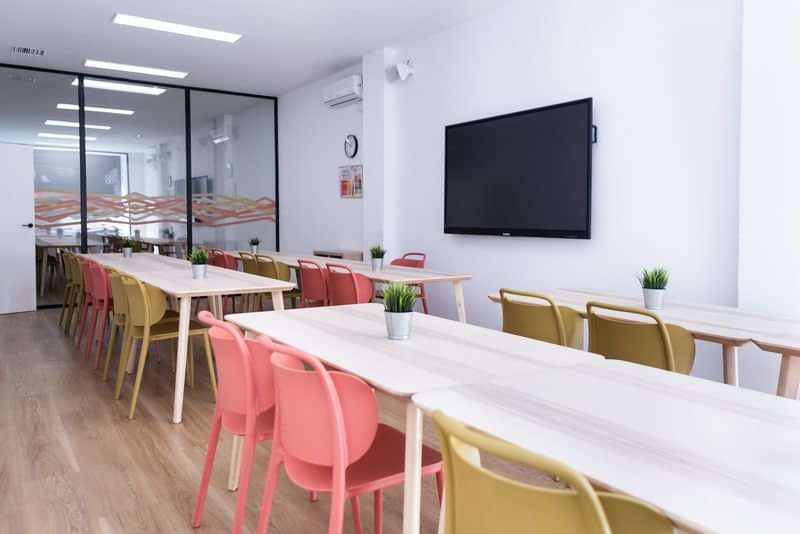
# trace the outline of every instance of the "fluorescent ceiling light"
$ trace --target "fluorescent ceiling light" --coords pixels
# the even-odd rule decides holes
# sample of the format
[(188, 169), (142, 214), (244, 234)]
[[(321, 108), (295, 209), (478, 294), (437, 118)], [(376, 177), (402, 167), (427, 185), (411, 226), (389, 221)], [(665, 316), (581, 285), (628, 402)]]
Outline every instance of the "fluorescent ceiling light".
[[(124, 109), (110, 108), (86, 106), (84, 111), (91, 112), (95, 112), (112, 114), (127, 115), (133, 115), (136, 111)], [(79, 106), (75, 104), (57, 103), (57, 109), (64, 110), (79, 111)]]
[(112, 20), (113, 23), (189, 36), (221, 41), (229, 43), (236, 43), (242, 36), (238, 34), (190, 26), (153, 19), (146, 18), (123, 14), (116, 14)]
[[(47, 149), (68, 151), (67, 150), (73, 151), (71, 150), (77, 151), (79, 144), (54, 143), (38, 143), (32, 148), (35, 150), (43, 150)], [(71, 148), (48, 148), (50, 147), (73, 147)]]
[[(164, 93), (166, 89), (154, 86), (150, 86), (124, 83), (90, 79), (84, 79), (84, 86), (87, 88), (102, 89), (107, 90), (133, 93), (151, 95), (160, 95)], [(76, 78), (71, 85), (78, 86), (78, 79)]]
[[(79, 123), (75, 122), (56, 120), (46, 120), (44, 125), (53, 126), (70, 127), (79, 128)], [(87, 129), (104, 130), (110, 130), (112, 126), (100, 125), (96, 125), (86, 124), (85, 127)]]
[[(37, 133), (38, 137), (46, 138), (67, 139), (80, 139), (80, 135), (66, 134), (49, 133), (45, 133), (39, 132), (41, 133)], [(97, 137), (90, 137), (88, 136), (84, 138), (88, 141), (95, 141)]]
[(88, 59), (83, 63), (85, 67), (111, 70), (136, 73), (148, 75), (182, 79), (189, 74), (187, 72), (133, 65), (124, 64)]

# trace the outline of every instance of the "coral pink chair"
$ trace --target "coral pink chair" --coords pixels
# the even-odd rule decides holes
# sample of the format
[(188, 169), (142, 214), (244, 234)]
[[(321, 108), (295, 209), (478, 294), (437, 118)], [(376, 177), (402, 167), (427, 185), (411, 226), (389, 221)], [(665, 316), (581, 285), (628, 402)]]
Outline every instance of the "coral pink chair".
[[(359, 496), (371, 492), (374, 498), (374, 533), (380, 534), (382, 530), (382, 493), (384, 489), (404, 483), (404, 433), (378, 422), (378, 405), (373, 389), (359, 378), (345, 373), (328, 371), (317, 358), (287, 346), (277, 344), (266, 338), (259, 338), (260, 342), (272, 353), (276, 403), (276, 424), (257, 533), (267, 534), (273, 500), (281, 465), (294, 483), (307, 490), (332, 493), (328, 534), (341, 534), (345, 502), (350, 499), (356, 534), (361, 534), (362, 528), (360, 515)], [(422, 475), (436, 475), (441, 498), (441, 455), (433, 449), (422, 447)]]
[(298, 259), (298, 265), (299, 269), (298, 273), (301, 291), (300, 304), (302, 307), (315, 306), (326, 306), (329, 304), (328, 283), (327, 271), (319, 264), (313, 261), (308, 260)]
[[(95, 353), (94, 369), (98, 369), (100, 365), (101, 353), (105, 335), (106, 324), (109, 318), (109, 313), (113, 305), (110, 286), (107, 271), (99, 263), (89, 260), (87, 263), (90, 279), (91, 277), (92, 299), (92, 317), (89, 323), (88, 339), (85, 354), (88, 359), (95, 342), (97, 346)], [(99, 330), (96, 331), (98, 317), (100, 320)]]
[(244, 339), (240, 331), (234, 325), (217, 320), (207, 311), (200, 311), (198, 318), (210, 327), (208, 332), (214, 350), (218, 375), (218, 392), (204, 468), (192, 525), (199, 528), (201, 522), (221, 428), (235, 435), (244, 437), (244, 449), (240, 469), (240, 482), (232, 532), (238, 534), (242, 529), (245, 517), (248, 491), (256, 443), (272, 438), (274, 425), (274, 397), (273, 372), (270, 360), (270, 351), (265, 345), (254, 340)]
[(83, 279), (83, 294), (80, 305), (80, 320), (75, 335), (75, 346), (80, 350), (85, 328), (89, 313), (89, 308), (93, 303), (93, 295), (92, 280), (89, 265), (92, 261), (78, 255), (78, 259), (81, 275)]
[[(390, 264), (394, 266), (398, 266), (416, 268), (425, 268), (426, 254), (418, 252), (410, 252), (404, 254), (403, 257), (392, 260)], [(419, 292), (417, 298), (422, 304), (424, 313), (428, 314), (428, 307), (424, 284), (418, 284)]]
[(359, 273), (354, 273), (349, 267), (339, 264), (328, 263), (326, 266), (328, 274), (328, 281), (330, 300), (330, 305), (339, 305), (368, 303), (372, 301), (374, 294), (374, 285), (371, 279)]

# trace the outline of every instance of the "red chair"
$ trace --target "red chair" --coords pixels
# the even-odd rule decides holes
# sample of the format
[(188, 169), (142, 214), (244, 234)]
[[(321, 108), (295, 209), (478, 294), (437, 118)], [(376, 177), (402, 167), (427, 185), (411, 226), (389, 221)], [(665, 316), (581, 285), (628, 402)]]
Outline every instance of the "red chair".
[(340, 305), (368, 303), (372, 301), (374, 294), (374, 285), (371, 279), (359, 273), (355, 273), (348, 267), (344, 265), (328, 263), (326, 266), (328, 274), (328, 281), (330, 301), (330, 305)]
[(202, 322), (210, 326), (209, 335), (216, 359), (218, 382), (218, 391), (201, 483), (192, 524), (195, 528), (200, 527), (221, 428), (235, 435), (244, 437), (244, 450), (240, 467), (240, 480), (233, 529), (234, 534), (241, 532), (245, 518), (248, 492), (256, 443), (272, 439), (274, 426), (274, 397), (273, 372), (269, 357), (271, 353), (265, 345), (254, 340), (244, 339), (240, 331), (232, 324), (217, 320), (207, 311), (201, 311), (198, 317)]
[[(85, 357), (89, 359), (91, 350), (96, 341), (97, 346), (95, 354), (94, 370), (99, 368), (106, 327), (113, 304), (111, 291), (107, 270), (97, 262), (89, 260), (87, 264), (91, 280), (92, 296), (92, 318), (89, 324), (88, 340), (86, 348)], [(99, 331), (95, 332), (98, 318), (100, 319)]]
[[(277, 344), (264, 337), (260, 341), (272, 355), (276, 403), (276, 424), (257, 533), (266, 534), (281, 465), (293, 482), (306, 490), (332, 493), (328, 534), (341, 534), (345, 502), (350, 499), (353, 513), (355, 534), (362, 533), (359, 496), (372, 492), (374, 500), (374, 533), (382, 533), (382, 490), (404, 483), (404, 433), (378, 422), (378, 401), (371, 387), (359, 378), (342, 372), (328, 371), (317, 358), (287, 346)], [(441, 455), (431, 448), (422, 447), (422, 475), (435, 475), (441, 499), (442, 467)]]
[[(426, 254), (417, 252), (404, 253), (403, 257), (392, 260), (390, 264), (394, 266), (417, 268), (425, 268)], [(419, 292), (417, 298), (422, 304), (424, 313), (428, 314), (428, 307), (424, 284), (418, 284), (414, 286), (419, 288)]]
[(314, 306), (326, 306), (329, 304), (328, 283), (327, 271), (319, 264), (313, 261), (308, 260), (298, 259), (298, 265), (299, 269), (298, 273), (301, 291), (300, 303), (301, 307)]

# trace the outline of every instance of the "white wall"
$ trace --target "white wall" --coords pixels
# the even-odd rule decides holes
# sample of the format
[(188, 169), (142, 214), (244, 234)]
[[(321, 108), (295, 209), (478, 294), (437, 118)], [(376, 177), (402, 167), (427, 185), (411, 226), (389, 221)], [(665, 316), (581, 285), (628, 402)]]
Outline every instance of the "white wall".
[[(796, 0), (745, 0), (743, 20), (742, 110), (740, 201), (739, 272), (738, 286), (740, 306), (759, 313), (800, 317), (797, 303), (800, 299), (800, 284), (796, 275), (800, 267), (800, 182), (797, 169), (800, 116), (800, 6)], [(741, 359), (741, 380), (743, 385), (766, 391), (775, 392), (779, 357), (770, 356), (755, 348), (744, 348)]]
[[(362, 140), (362, 113), (359, 105), (352, 105), (332, 110), (322, 103), (322, 88), (328, 83), (349, 74), (361, 73), (360, 65), (355, 65), (331, 76), (279, 96), (280, 231), (281, 235), (281, 251), (308, 252), (316, 248), (362, 249), (362, 223), (363, 199), (339, 199), (338, 167), (344, 165), (357, 165), (362, 163), (361, 155), (367, 143)], [(359, 138), (360, 148), (357, 157), (349, 160), (344, 154), (343, 145), (346, 134), (354, 134)], [(365, 196), (370, 186), (370, 176), (365, 173)]]
[[(741, 3), (732, 0), (656, 2), (562, 0), (558, 2), (530, 2), (500, 11), (422, 41), (396, 47), (399, 60), (412, 59), (417, 74), (404, 84), (394, 84), (397, 127), (396, 171), (398, 183), (396, 204), (416, 207), (398, 221), (398, 249), (427, 251), (431, 268), (474, 274), (474, 279), (465, 285), (468, 321), (483, 325), (499, 327), (500, 310), (485, 297), (501, 286), (542, 289), (580, 286), (637, 293), (636, 275), (642, 266), (665, 264), (674, 274), (668, 297), (688, 301), (736, 305), (738, 200), (738, 155)], [(600, 141), (594, 148), (592, 239), (588, 241), (443, 235), (443, 141), (445, 125), (589, 96), (593, 97)], [(702, 350), (695, 373), (715, 379), (722, 377), (719, 348)], [(451, 289), (436, 285), (430, 289), (433, 313), (455, 316)]]

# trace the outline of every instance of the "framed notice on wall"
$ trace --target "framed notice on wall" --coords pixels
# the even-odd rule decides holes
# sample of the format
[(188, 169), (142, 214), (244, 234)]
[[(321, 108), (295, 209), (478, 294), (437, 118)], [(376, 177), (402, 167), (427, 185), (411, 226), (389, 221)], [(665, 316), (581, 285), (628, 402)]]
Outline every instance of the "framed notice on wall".
[(339, 181), (340, 198), (363, 198), (363, 166), (359, 165), (355, 166), (343, 166), (339, 167), (338, 177)]

